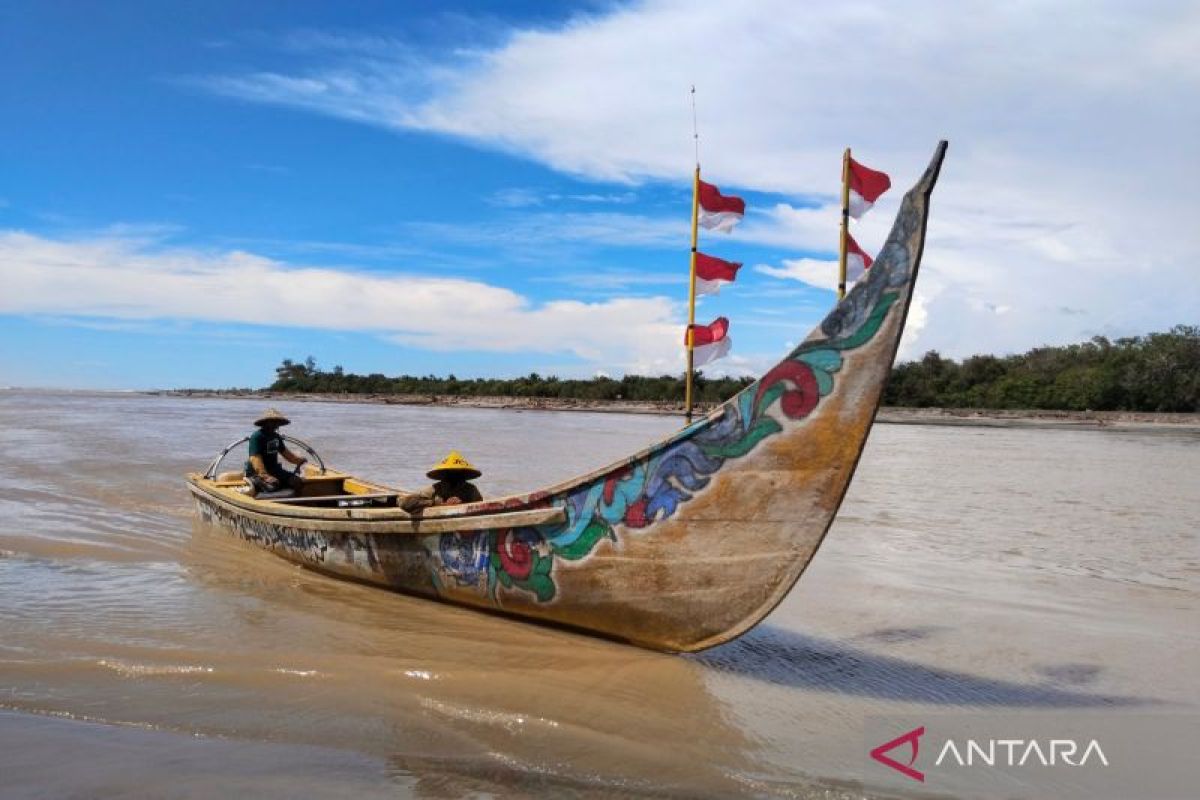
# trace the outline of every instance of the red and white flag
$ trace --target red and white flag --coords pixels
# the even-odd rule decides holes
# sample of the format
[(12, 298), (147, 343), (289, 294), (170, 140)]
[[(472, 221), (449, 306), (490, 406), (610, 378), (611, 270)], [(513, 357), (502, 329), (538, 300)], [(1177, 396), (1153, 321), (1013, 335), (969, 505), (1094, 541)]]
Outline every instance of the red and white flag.
[(745, 203), (742, 198), (722, 195), (717, 187), (699, 180), (699, 224), (707, 229), (728, 233), (744, 217)]
[(851, 216), (857, 219), (872, 207), (876, 199), (880, 196), (891, 186), (890, 179), (887, 174), (870, 169), (850, 158), (849, 163), (849, 202), (848, 209)]
[(860, 247), (851, 235), (847, 232), (846, 237), (847, 248), (846, 271), (847, 282), (854, 282), (862, 278), (873, 263), (873, 258)]
[(743, 264), (724, 260), (696, 252), (696, 294), (717, 294), (723, 282), (733, 282), (736, 278), (737, 272)]
[[(693, 336), (693, 366), (700, 366), (723, 357), (729, 353), (732, 342), (728, 336), (729, 320), (724, 317), (719, 317), (709, 325), (693, 325), (691, 329)], [(687, 345), (686, 331), (684, 344)]]

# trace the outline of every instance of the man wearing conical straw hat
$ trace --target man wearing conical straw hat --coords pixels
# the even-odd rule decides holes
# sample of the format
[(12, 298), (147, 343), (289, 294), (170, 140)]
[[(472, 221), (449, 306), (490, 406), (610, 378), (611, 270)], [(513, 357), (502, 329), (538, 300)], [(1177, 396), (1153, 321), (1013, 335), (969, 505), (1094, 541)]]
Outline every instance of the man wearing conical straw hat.
[[(287, 448), (279, 428), (290, 423), (289, 419), (274, 408), (270, 408), (254, 422), (257, 429), (249, 438), (249, 458), (245, 465), (245, 474), (255, 493), (277, 491), (283, 488), (299, 489), (303, 482), (298, 472), (307, 459), (297, 455)], [(280, 456), (298, 467), (295, 473), (286, 471), (279, 462)]]
[(482, 473), (457, 451), (451, 451), (442, 461), (431, 469), (426, 475), (436, 483), (425, 490), (408, 495), (400, 503), (401, 507), (411, 512), (427, 507), (477, 502), (483, 499), (479, 489), (470, 481), (480, 477)]

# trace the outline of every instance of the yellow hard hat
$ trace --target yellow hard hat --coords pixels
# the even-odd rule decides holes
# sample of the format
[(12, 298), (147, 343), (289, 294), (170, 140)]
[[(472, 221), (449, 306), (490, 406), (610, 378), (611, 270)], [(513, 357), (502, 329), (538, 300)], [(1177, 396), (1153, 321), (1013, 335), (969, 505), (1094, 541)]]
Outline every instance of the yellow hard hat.
[(426, 474), (431, 479), (437, 480), (456, 476), (460, 476), (468, 480), (480, 477), (482, 472), (471, 465), (458, 451), (451, 451), (444, 459)]

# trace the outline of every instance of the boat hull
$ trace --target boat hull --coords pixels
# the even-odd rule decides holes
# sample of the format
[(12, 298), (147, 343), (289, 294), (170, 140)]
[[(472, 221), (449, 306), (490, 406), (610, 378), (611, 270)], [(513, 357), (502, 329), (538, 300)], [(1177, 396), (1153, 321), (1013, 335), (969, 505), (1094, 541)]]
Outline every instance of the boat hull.
[(784, 597), (810, 563), (837, 512), (867, 439), (901, 336), (923, 248), (929, 199), (944, 153), (944, 142), (921, 181), (906, 195), (889, 238), (871, 270), (805, 341), (754, 384), (707, 416), (656, 445), (608, 467), (542, 491), (463, 506), (433, 509), (414, 519), (395, 512), (324, 512), (310, 519), (301, 512), (271, 512), (266, 503), (255, 509), (191, 476), (191, 488), (204, 519), (289, 560), (320, 571), (413, 594), (573, 628), (664, 651), (696, 651), (727, 641), (759, 623)]
[(324, 573), (431, 598), (438, 597), (424, 543), (426, 538), (404, 533), (366, 533), (346, 531), (331, 531), (321, 526), (306, 525), (304, 519), (279, 517), (263, 514), (251, 514), (200, 489), (194, 483), (192, 489), (200, 519), (249, 543), (267, 550), (289, 561)]
[[(616, 530), (613, 538), (598, 542), (585, 557), (570, 562), (556, 557), (534, 528), (492, 528), (434, 533), (329, 531), (327, 523), (249, 513), (197, 488), (193, 488), (199, 516), (207, 523), (289, 561), (329, 575), (410, 594), (577, 629), (658, 650), (691, 652), (734, 637), (781, 599), (811, 559), (824, 532), (826, 512), (782, 521), (780, 504), (761, 501), (772, 494), (779, 477), (769, 471), (720, 482), (699, 498), (686, 516), (644, 533)], [(844, 470), (808, 470), (808, 491), (796, 498), (799, 505), (835, 505), (829, 494), (835, 492), (853, 455), (848, 447)], [(497, 583), (497, 572), (528, 581), (537, 564), (544, 564), (554, 596)], [(758, 499), (756, 513), (731, 515), (729, 509), (743, 506), (747, 499)]]

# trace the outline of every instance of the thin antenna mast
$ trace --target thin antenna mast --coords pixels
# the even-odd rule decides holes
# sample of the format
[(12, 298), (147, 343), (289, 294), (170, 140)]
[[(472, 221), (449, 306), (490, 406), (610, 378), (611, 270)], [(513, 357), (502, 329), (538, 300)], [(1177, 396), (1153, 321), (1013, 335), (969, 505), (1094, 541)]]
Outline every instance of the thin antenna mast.
[(698, 170), (700, 164), (699, 153), (699, 141), (697, 119), (695, 91), (695, 85), (691, 86), (691, 97), (693, 116), (693, 133), (695, 152), (695, 163)]

